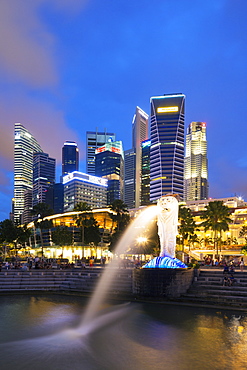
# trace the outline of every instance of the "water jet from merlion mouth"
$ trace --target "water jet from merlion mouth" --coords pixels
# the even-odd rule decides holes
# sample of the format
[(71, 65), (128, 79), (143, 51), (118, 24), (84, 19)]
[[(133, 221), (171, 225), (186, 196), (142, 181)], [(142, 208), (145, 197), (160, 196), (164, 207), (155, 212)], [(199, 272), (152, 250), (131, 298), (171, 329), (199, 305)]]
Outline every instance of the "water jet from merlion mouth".
[[(186, 268), (186, 265), (175, 257), (176, 238), (178, 223), (178, 201), (175, 195), (168, 195), (160, 198), (158, 201), (157, 205), (150, 206), (143, 210), (129, 226), (118, 243), (115, 252), (116, 256), (124, 253), (130, 244), (140, 233), (140, 227), (145, 228), (154, 217), (158, 215), (158, 231), (161, 249), (160, 252), (160, 256), (153, 259), (142, 268)], [(86, 325), (97, 316), (98, 310), (107, 292), (117, 270), (119, 261), (117, 259), (113, 259), (104, 272), (99, 281), (83, 317), (82, 326)]]
[[(92, 297), (90, 300), (85, 313), (83, 317), (81, 325), (83, 326), (86, 325), (94, 319), (97, 315), (100, 305), (105, 297), (111, 283), (117, 271), (119, 262), (117, 258), (114, 258), (105, 269), (96, 287)], [(124, 233), (117, 245), (115, 252), (116, 256), (124, 253), (132, 241), (139, 235), (140, 231), (140, 227), (146, 227), (151, 220), (156, 216), (159, 211), (159, 207), (155, 205), (148, 207), (143, 211), (133, 220)]]

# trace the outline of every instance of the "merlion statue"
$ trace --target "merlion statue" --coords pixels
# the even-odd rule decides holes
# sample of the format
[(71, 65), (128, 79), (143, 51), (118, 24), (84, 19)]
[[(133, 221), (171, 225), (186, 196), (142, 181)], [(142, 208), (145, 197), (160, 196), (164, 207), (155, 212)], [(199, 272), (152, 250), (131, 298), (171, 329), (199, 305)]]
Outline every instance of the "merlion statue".
[(185, 264), (175, 257), (176, 241), (176, 237), (178, 233), (178, 204), (177, 195), (173, 194), (168, 194), (163, 196), (158, 200), (157, 205), (159, 210), (157, 220), (158, 229), (158, 233), (160, 241), (160, 253), (159, 257), (155, 257), (145, 265), (144, 264), (143, 268), (184, 268), (188, 267)]
[(160, 241), (160, 257), (166, 257), (175, 258), (176, 238), (178, 231), (178, 201), (176, 197), (172, 195), (168, 195), (162, 197), (158, 200), (157, 205), (160, 209), (158, 216), (158, 233)]

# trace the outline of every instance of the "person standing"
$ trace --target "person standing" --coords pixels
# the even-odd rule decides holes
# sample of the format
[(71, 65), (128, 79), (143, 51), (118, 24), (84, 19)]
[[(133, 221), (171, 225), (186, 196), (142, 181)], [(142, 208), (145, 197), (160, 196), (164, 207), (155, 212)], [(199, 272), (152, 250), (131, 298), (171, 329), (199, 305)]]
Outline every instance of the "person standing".
[(240, 263), (240, 269), (242, 273), (244, 270), (244, 265), (245, 267), (244, 261), (242, 256)]

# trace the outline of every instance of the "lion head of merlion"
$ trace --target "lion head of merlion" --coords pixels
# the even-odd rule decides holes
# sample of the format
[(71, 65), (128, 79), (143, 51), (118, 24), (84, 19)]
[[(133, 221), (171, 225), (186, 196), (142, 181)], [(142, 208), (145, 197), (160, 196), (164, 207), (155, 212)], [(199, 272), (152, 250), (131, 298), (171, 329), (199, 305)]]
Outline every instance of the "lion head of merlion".
[(157, 203), (158, 207), (160, 207), (162, 213), (168, 213), (170, 214), (175, 212), (176, 213), (178, 209), (178, 201), (176, 196), (174, 195), (165, 195), (160, 198)]

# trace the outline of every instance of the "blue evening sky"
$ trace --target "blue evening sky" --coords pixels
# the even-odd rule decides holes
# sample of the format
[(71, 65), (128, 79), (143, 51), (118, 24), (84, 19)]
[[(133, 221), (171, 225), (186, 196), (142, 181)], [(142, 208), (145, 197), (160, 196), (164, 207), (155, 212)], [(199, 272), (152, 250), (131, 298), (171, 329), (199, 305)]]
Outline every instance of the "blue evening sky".
[(0, 0), (0, 7), (0, 172), (0, 220), (8, 218), (13, 194), (13, 131), (15, 122), (20, 122), (35, 136), (44, 150), (58, 161), (57, 180), (61, 173), (61, 149), (65, 140), (76, 140), (80, 150), (80, 170), (85, 172), (85, 137), (88, 130), (106, 130), (115, 132), (118, 140), (122, 140), (125, 150), (131, 148), (131, 122), (137, 105), (150, 114), (150, 97), (170, 93), (184, 93), (186, 97), (186, 129), (191, 121), (205, 121), (207, 125), (210, 197), (227, 197), (237, 194), (247, 198), (246, 100), (245, 93), (247, 82), (246, 64), (247, 54), (247, 4), (246, 0), (104, 0)]

